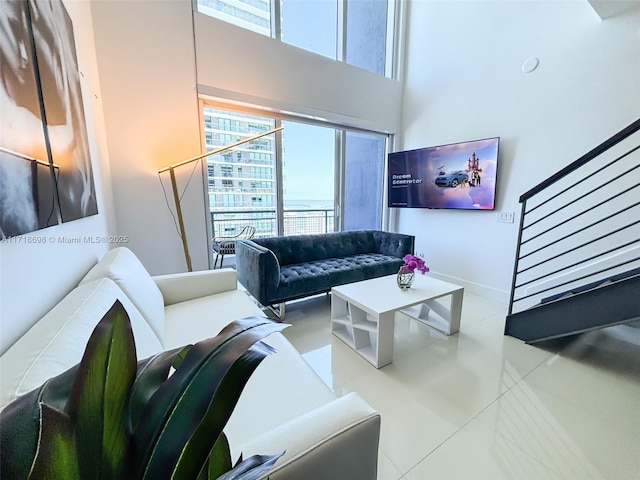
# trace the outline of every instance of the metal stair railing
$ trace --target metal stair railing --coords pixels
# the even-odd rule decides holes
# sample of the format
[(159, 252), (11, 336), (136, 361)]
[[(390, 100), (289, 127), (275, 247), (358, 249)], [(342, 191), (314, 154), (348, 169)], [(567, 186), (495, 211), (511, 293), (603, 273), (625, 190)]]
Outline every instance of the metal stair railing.
[(544, 300), (587, 284), (603, 281), (612, 276), (640, 267), (640, 118), (633, 123), (521, 196), (521, 214), (508, 311), (509, 315), (534, 307)]

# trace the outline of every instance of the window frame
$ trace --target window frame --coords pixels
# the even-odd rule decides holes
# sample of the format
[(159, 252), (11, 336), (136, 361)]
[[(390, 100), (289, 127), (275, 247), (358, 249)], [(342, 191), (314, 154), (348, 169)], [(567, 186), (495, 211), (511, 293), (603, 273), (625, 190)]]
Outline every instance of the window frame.
[[(244, 105), (242, 106), (201, 96), (199, 100), (199, 107), (202, 138), (205, 138), (204, 108), (209, 108), (258, 116), (274, 120), (275, 128), (282, 126), (282, 121), (291, 121), (335, 129), (336, 137), (334, 200), (334, 225), (337, 231), (342, 231), (344, 224), (342, 213), (343, 204), (345, 197), (345, 140), (347, 132), (356, 132), (385, 137), (385, 147), (382, 173), (383, 177), (381, 197), (382, 207), (381, 225), (383, 230), (388, 230), (391, 219), (390, 210), (387, 206), (387, 182), (385, 181), (387, 173), (387, 156), (393, 147), (395, 140), (395, 135), (389, 133), (345, 125), (325, 120), (307, 118), (303, 115), (298, 115)], [(275, 202), (274, 209), (276, 213), (276, 229), (277, 235), (284, 235), (284, 201), (282, 176), (283, 172), (282, 135), (278, 132), (275, 136), (274, 161)], [(205, 194), (205, 209), (207, 216), (206, 226), (207, 230), (208, 242), (212, 241), (212, 232), (209, 196)], [(205, 190), (208, 195), (208, 179), (207, 162), (203, 161), (203, 171)], [(269, 202), (260, 204), (252, 201), (253, 206), (270, 207)], [(206, 143), (202, 142), (202, 153), (206, 152)], [(268, 169), (257, 164), (251, 167), (256, 169), (261, 168)], [(257, 149), (255, 153), (264, 153)], [(259, 192), (252, 195), (259, 196)]]
[[(386, 0), (387, 4), (385, 63), (384, 72), (382, 76), (393, 79), (398, 79), (398, 68), (401, 55), (399, 39), (405, 22), (401, 20), (405, 13), (402, 0)], [(217, 19), (257, 33), (276, 40), (282, 43), (287, 43), (282, 40), (281, 9), (281, 0), (269, 0), (270, 10), (270, 21), (269, 32), (263, 32), (260, 27), (251, 28), (243, 24), (244, 20), (240, 19), (238, 23), (226, 19), (229, 15), (217, 16), (206, 12), (211, 8), (203, 5), (202, 11), (198, 0), (192, 0), (192, 10)], [(337, 33), (335, 61), (346, 63), (347, 29), (347, 3), (354, 0), (336, 0), (338, 14), (336, 29)], [(288, 43), (286, 44), (317, 55), (322, 54)], [(377, 75), (377, 73), (365, 70)]]

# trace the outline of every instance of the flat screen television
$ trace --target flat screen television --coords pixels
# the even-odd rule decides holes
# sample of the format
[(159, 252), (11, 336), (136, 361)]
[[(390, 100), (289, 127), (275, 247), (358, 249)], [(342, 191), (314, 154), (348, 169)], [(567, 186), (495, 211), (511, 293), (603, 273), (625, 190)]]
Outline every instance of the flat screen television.
[(493, 210), (495, 203), (496, 177), (498, 157), (499, 137), (490, 138), (416, 149), (388, 154), (388, 206), (402, 208), (460, 209), (477, 210)]

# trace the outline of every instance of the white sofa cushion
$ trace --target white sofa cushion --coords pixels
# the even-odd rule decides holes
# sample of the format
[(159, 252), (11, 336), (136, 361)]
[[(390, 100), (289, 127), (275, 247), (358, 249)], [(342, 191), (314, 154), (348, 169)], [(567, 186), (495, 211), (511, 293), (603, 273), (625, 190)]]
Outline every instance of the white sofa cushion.
[(245, 292), (238, 289), (181, 302), (165, 307), (165, 321), (164, 348), (168, 350), (197, 342), (215, 336), (228, 324), (237, 319), (250, 316), (265, 316), (258, 306), (251, 301)]
[(127, 247), (118, 247), (107, 252), (104, 256), (85, 276), (80, 283), (81, 284), (105, 277), (114, 281), (126, 294), (147, 321), (162, 343), (164, 339), (164, 300), (161, 292), (138, 258)]
[(18, 397), (42, 385), (46, 380), (63, 372), (80, 362), (89, 338), (95, 327), (117, 300), (122, 303), (130, 318), (135, 339), (138, 358), (145, 358), (162, 351), (161, 343), (146, 321), (120, 288), (113, 281), (103, 278), (78, 286), (72, 291), (0, 357), (0, 409)]
[[(334, 400), (336, 396), (326, 385), (281, 333), (274, 333), (265, 338), (265, 342), (276, 349), (277, 353), (267, 356), (249, 379), (225, 430), (231, 445), (241, 445), (289, 420)], [(182, 302), (166, 307), (165, 349), (170, 349), (196, 342), (215, 336), (231, 321), (248, 316), (264, 316), (259, 307), (252, 302), (244, 291), (235, 290)]]

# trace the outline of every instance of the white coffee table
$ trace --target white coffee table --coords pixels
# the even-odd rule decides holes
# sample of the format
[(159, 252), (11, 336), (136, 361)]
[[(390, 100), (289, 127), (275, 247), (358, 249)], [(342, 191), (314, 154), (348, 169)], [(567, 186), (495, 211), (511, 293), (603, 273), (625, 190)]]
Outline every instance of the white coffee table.
[[(392, 362), (394, 342), (394, 326), (396, 313), (401, 312), (426, 324), (448, 335), (459, 331), (464, 288), (459, 286), (417, 273), (412, 287), (405, 291), (400, 290), (396, 282), (396, 275), (387, 276), (344, 285), (332, 288), (331, 320), (332, 324), (332, 333), (376, 367), (379, 368)], [(448, 306), (435, 300), (446, 296), (451, 297)]]

